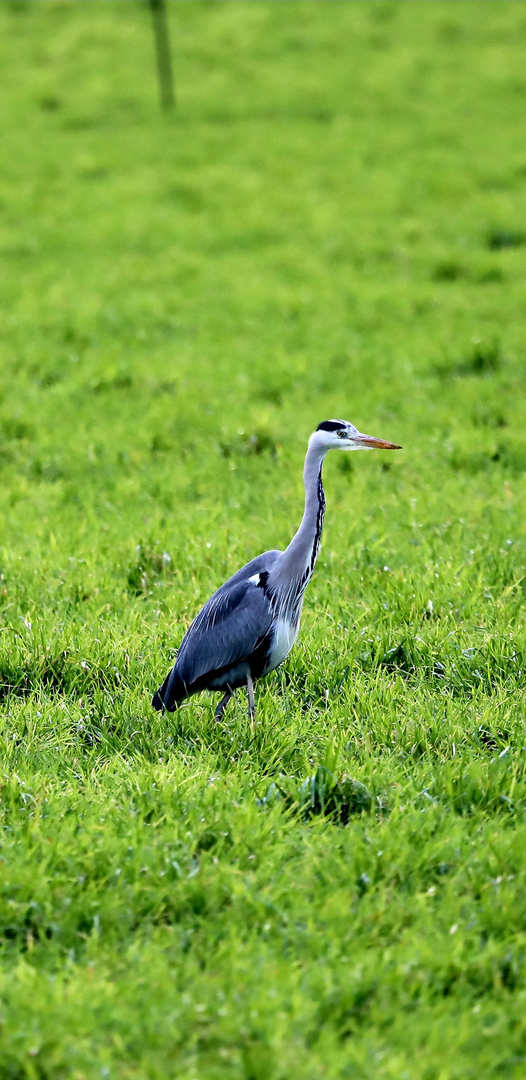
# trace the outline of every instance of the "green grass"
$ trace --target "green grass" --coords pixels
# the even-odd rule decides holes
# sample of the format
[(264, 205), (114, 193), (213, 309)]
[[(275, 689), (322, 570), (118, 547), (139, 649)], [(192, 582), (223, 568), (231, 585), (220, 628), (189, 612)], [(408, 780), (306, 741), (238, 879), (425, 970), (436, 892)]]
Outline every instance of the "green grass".
[[(0, 660), (3, 846), (1, 856), (0, 1075), (7, 1080), (334, 1080), (454, 1080), (525, 1077), (526, 1069), (526, 884), (525, 593), (526, 8), (514, 2), (192, 3), (169, 6), (179, 106), (173, 118), (159, 114), (149, 10), (138, 2), (18, 2), (0, 5), (0, 72), (2, 104), (0, 339)], [(242, 692), (217, 726), (212, 695), (193, 699), (173, 716), (159, 717), (149, 703), (198, 607), (227, 575), (260, 550), (286, 545), (302, 513), (302, 459), (310, 430), (333, 415), (405, 447), (399, 455), (330, 455), (325, 468), (328, 509), (322, 554), (307, 594), (301, 639), (285, 666), (257, 686), (258, 724), (251, 730)]]

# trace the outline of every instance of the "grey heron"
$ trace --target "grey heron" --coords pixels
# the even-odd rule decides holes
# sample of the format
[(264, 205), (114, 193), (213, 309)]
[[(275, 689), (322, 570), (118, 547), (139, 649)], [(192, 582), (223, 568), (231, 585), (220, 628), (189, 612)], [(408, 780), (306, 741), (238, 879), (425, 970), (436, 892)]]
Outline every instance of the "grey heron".
[(297, 532), (285, 550), (270, 550), (251, 560), (224, 583), (205, 604), (189, 628), (180, 646), (175, 664), (152, 700), (154, 709), (173, 711), (186, 698), (204, 689), (224, 692), (214, 717), (219, 721), (234, 691), (241, 686), (247, 686), (250, 719), (254, 716), (253, 682), (277, 668), (286, 658), (298, 635), (304, 594), (315, 565), (319, 550), (325, 510), (322, 468), (326, 453), (332, 449), (350, 451), (364, 449), (397, 450), (400, 446), (362, 433), (351, 423), (341, 419), (322, 422), (310, 437), (304, 465), (305, 506), (303, 516)]

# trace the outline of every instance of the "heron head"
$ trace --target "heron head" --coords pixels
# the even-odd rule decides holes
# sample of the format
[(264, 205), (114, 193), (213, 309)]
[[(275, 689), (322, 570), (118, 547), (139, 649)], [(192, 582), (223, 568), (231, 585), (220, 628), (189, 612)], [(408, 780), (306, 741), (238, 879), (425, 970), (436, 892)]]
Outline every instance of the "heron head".
[(402, 449), (399, 445), (362, 433), (349, 421), (333, 419), (320, 424), (313, 436), (321, 447), (327, 450), (332, 449), (350, 450), (369, 449), (378, 449), (391, 450)]

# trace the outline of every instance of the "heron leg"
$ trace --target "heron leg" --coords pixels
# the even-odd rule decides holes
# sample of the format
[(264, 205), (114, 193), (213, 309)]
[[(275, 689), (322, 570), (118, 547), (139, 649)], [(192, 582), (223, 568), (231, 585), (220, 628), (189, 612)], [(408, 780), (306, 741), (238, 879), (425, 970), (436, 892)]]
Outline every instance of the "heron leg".
[(254, 698), (253, 681), (251, 675), (247, 675), (248, 706), (249, 717), (252, 723), (254, 719), (255, 715), (255, 707)]
[(215, 714), (215, 721), (219, 722), (222, 718), (223, 713), (233, 693), (232, 689), (228, 689), (224, 696), (220, 701), (216, 709)]

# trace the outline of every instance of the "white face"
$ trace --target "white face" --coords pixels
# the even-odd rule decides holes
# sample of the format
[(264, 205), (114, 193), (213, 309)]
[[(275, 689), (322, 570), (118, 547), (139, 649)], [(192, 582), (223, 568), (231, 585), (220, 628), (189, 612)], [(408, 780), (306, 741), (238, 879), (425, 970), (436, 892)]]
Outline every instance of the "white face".
[(336, 449), (349, 451), (363, 449), (379, 449), (392, 450), (402, 448), (397, 445), (378, 438), (361, 433), (352, 423), (342, 420), (332, 420), (324, 422), (311, 437), (310, 442), (325, 450)]

